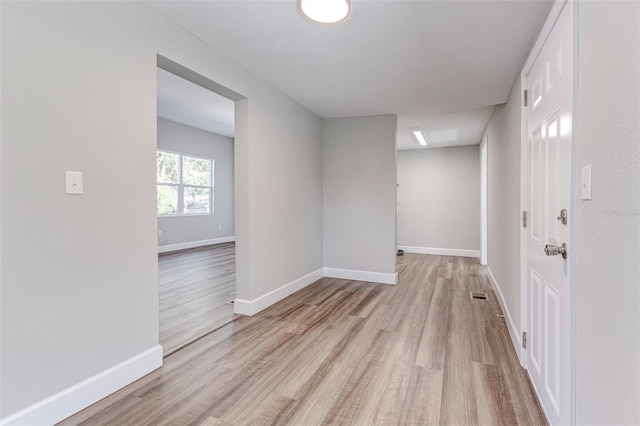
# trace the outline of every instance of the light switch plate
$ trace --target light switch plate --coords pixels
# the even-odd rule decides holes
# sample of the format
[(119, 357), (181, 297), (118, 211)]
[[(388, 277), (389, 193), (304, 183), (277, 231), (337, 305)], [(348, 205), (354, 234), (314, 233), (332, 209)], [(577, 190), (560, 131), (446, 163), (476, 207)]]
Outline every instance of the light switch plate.
[(79, 195), (83, 194), (83, 176), (82, 172), (68, 171), (65, 172), (66, 194)]
[(591, 164), (586, 166), (582, 167), (581, 180), (581, 200), (592, 200), (591, 179)]

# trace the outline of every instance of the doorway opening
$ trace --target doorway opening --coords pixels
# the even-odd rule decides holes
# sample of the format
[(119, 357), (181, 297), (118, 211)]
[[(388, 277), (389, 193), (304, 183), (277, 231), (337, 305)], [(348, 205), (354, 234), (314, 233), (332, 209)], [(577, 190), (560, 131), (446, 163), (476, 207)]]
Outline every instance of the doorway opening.
[(480, 216), (481, 222), (480, 227), (481, 231), (480, 248), (480, 264), (486, 266), (488, 262), (488, 197), (489, 199), (488, 190), (488, 134), (486, 134), (481, 143), (480, 149), (481, 169), (481, 186), (480, 191), (481, 197), (481, 207)]
[(233, 320), (236, 289), (235, 177), (235, 101), (242, 99), (239, 95), (165, 58), (158, 56), (157, 71), (157, 200), (158, 246), (159, 340), (167, 356)]

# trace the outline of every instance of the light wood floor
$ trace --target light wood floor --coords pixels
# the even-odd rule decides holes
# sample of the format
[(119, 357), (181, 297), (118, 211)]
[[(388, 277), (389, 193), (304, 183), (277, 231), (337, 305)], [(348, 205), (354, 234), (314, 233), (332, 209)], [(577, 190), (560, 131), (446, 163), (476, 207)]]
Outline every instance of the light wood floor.
[(230, 321), (233, 317), (233, 305), (228, 302), (235, 300), (235, 243), (231, 242), (159, 255), (159, 300), (160, 342), (166, 354), (186, 343)]
[[(165, 359), (164, 367), (64, 422), (68, 425), (82, 424), (93, 425), (211, 425), (216, 424), (249, 425), (431, 425), (530, 425), (546, 424), (523, 369), (519, 366), (503, 319), (496, 316), (499, 308), (483, 267), (475, 259), (439, 256), (406, 254), (398, 260), (399, 284), (394, 286), (325, 278), (253, 317), (242, 317)], [(488, 292), (490, 302), (469, 300), (470, 290)]]

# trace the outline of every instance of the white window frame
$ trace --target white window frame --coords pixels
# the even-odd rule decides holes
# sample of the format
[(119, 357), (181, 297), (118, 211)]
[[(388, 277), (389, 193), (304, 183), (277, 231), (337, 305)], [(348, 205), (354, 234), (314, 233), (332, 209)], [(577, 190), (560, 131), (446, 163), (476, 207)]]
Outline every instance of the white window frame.
[[(179, 217), (202, 216), (208, 216), (213, 214), (214, 205), (213, 201), (214, 197), (214, 167), (215, 161), (211, 158), (163, 149), (157, 149), (157, 152), (161, 152), (178, 156), (177, 171), (178, 183), (163, 183), (156, 181), (157, 186), (177, 187), (178, 197), (177, 214), (157, 214), (158, 217)], [(187, 157), (192, 158), (209, 161), (210, 165), (209, 170), (209, 185), (198, 185), (184, 184), (182, 179), (183, 177), (183, 157)], [(184, 213), (184, 188), (205, 188), (209, 189), (209, 211), (204, 213)], [(156, 168), (157, 166), (157, 159), (156, 161)]]

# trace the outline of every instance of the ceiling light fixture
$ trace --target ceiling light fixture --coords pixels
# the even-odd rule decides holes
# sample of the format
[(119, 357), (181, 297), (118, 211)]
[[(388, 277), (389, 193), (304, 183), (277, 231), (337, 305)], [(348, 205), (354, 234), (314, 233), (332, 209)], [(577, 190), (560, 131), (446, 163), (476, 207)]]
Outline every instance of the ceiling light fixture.
[(324, 23), (335, 23), (341, 21), (349, 14), (350, 8), (350, 0), (299, 0), (299, 6), (302, 12), (309, 18), (317, 22)]
[(411, 130), (414, 137), (421, 146), (425, 146), (428, 144), (427, 143), (422, 132), (420, 128), (415, 128)]

